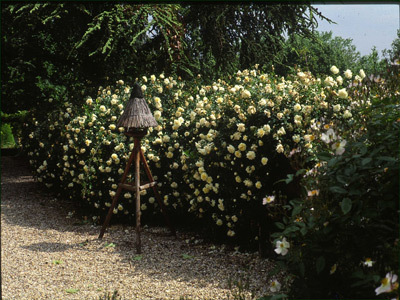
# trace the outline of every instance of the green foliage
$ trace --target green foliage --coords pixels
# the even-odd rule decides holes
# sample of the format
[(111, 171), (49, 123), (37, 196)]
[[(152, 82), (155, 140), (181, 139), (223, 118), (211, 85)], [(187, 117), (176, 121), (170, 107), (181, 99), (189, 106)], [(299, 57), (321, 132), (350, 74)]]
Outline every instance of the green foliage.
[(14, 148), (16, 144), (14, 138), (10, 124), (4, 123), (2, 123), (1, 126), (1, 148)]
[(185, 28), (190, 35), (186, 42), (190, 60), (195, 72), (200, 74), (210, 82), (218, 78), (223, 78), (239, 69), (246, 69), (256, 64), (260, 64), (260, 68), (268, 68), (277, 61), (275, 57), (284, 45), (284, 33), (293, 34), (298, 34), (303, 37), (311, 35), (311, 29), (317, 25), (317, 18), (326, 19), (315, 9), (309, 5), (269, 5), (256, 3), (245, 5), (220, 4), (206, 5), (191, 4), (184, 18)]
[(99, 2), (96, 3), (8, 3), (2, 6), (2, 43), (3, 47), (2, 60), (3, 65), (2, 72), (2, 110), (10, 113), (22, 109), (35, 111), (38, 118), (43, 118), (44, 112), (54, 110), (67, 99), (73, 103), (78, 100), (82, 91), (86, 94), (92, 93), (94, 87), (110, 84), (110, 78), (120, 78), (132, 81), (133, 79), (149, 72), (171, 74), (193, 79), (199, 72), (209, 82), (241, 68), (249, 68), (257, 62), (268, 66), (282, 44), (284, 31), (309, 36), (311, 28), (316, 25), (316, 16), (323, 17), (309, 5), (278, 5), (254, 4), (248, 5), (206, 4), (122, 4)]
[[(398, 225), (399, 217), (399, 148), (398, 135), (400, 127), (400, 113), (397, 90), (387, 94), (386, 89), (378, 88), (373, 92), (382, 91), (369, 99), (373, 104), (369, 107), (361, 107), (361, 128), (357, 130), (343, 131), (338, 124), (333, 128), (348, 139), (344, 152), (340, 155), (334, 153), (331, 147), (335, 142), (331, 141), (327, 144), (323, 141), (319, 146), (319, 151), (324, 153), (317, 156), (321, 159), (316, 168), (307, 172), (308, 176), (302, 181), (309, 192), (301, 201), (291, 201), (292, 213), (290, 218), (284, 218), (284, 226), (280, 223), (277, 227), (282, 230), (273, 235), (277, 238), (284, 236), (290, 240), (291, 247), (288, 255), (281, 258), (294, 278), (291, 296), (303, 298), (375, 298), (374, 287), (378, 286), (381, 278), (389, 271), (396, 271), (398, 267), (399, 235)], [(372, 259), (371, 267), (366, 263)]]
[[(242, 244), (254, 249), (259, 243), (266, 243), (271, 225), (280, 213), (281, 205), (287, 205), (287, 197), (295, 197), (299, 192), (298, 180), (290, 175), (291, 189), (281, 181), (305, 164), (305, 158), (314, 152), (312, 142), (320, 133), (320, 122), (329, 120), (349, 125), (354, 121), (347, 116), (347, 109), (333, 107), (348, 105), (348, 99), (337, 92), (342, 87), (335, 80), (326, 85), (309, 74), (301, 73), (283, 78), (254, 69), (236, 72), (233, 85), (220, 80), (207, 86), (190, 83), (163, 75), (142, 78), (142, 88), (151, 110), (160, 124), (151, 129), (142, 144), (151, 169), (159, 185), (164, 202), (174, 219), (194, 223), (209, 236)], [(117, 128), (116, 122), (130, 96), (130, 87), (118, 80), (117, 85), (99, 88), (96, 97), (83, 99), (79, 107), (72, 107), (72, 103), (66, 103), (65, 108), (48, 115), (46, 122), (27, 125), (26, 138), (27, 153), (39, 180), (87, 206), (96, 221), (101, 221), (107, 212), (133, 145), (133, 139), (123, 135), (123, 128)], [(125, 191), (114, 211), (114, 220), (129, 221), (133, 219), (133, 194)], [(151, 192), (142, 194), (142, 215), (145, 220), (159, 213), (158, 205)], [(263, 199), (268, 196), (275, 197), (275, 202), (270, 205), (263, 204)]]
[(287, 72), (288, 68), (296, 66), (304, 70), (310, 71), (312, 74), (319, 75), (330, 74), (329, 68), (334, 65), (341, 70), (351, 69), (352, 70), (359, 70), (360, 66), (356, 64), (360, 58), (360, 54), (352, 43), (352, 39), (344, 39), (340, 37), (332, 37), (332, 32), (319, 32), (315, 31), (311, 37), (305, 37), (295, 34), (290, 36), (286, 42), (284, 48), (280, 54), (282, 62), (276, 66), (277, 71), (283, 74)]
[(27, 120), (28, 116), (28, 111), (19, 111), (13, 114), (8, 114), (1, 112), (1, 148), (13, 148), (19, 145), (23, 123), (23, 122)]
[(79, 289), (73, 288), (68, 288), (70, 289), (66, 289), (66, 292), (70, 294), (75, 294), (79, 292)]

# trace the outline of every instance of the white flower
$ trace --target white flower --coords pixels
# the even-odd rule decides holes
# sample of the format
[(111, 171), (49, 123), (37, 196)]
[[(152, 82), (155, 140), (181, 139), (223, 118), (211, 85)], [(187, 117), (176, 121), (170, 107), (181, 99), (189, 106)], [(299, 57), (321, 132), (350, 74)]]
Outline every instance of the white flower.
[(156, 120), (159, 120), (161, 117), (161, 111), (157, 110), (154, 112), (154, 116)]
[(246, 144), (242, 143), (241, 142), (238, 146), (238, 149), (241, 151), (245, 151), (247, 147)]
[(352, 71), (348, 69), (344, 72), (344, 74), (347, 79), (351, 79), (352, 77)]
[(285, 129), (283, 128), (285, 127), (281, 127), (277, 132), (278, 135), (285, 135), (286, 133)]
[(249, 160), (253, 160), (254, 159), (256, 155), (254, 151), (251, 151), (247, 152), (246, 156)]
[(309, 197), (318, 196), (319, 194), (319, 190), (311, 190), (313, 191), (308, 191), (307, 194)]
[(298, 102), (297, 104), (295, 104), (293, 108), (295, 112), (296, 112), (300, 111), (302, 107), (301, 106)]
[(337, 74), (339, 73), (339, 69), (335, 66), (333, 65), (330, 69), (331, 72), (336, 75)]
[(362, 79), (363, 79), (367, 76), (366, 75), (363, 69), (360, 69), (359, 74)]
[(336, 82), (339, 84), (337, 85), (342, 85), (343, 83), (343, 78), (340, 76), (339, 75), (336, 79)]
[(262, 137), (263, 137), (265, 133), (264, 129), (260, 128), (257, 130), (257, 136), (261, 138)]
[(372, 267), (375, 262), (376, 261), (372, 261), (371, 258), (366, 258), (366, 259), (363, 263), (363, 265), (368, 267)]
[(266, 165), (268, 162), (268, 158), (264, 157), (261, 159), (261, 163), (264, 165)]
[(244, 98), (250, 98), (251, 97), (251, 93), (247, 90), (243, 90), (241, 93), (241, 97)]
[(337, 104), (333, 106), (333, 111), (336, 112), (340, 111), (341, 106), (339, 105), (341, 104)]
[(269, 125), (267, 124), (263, 126), (263, 130), (265, 131), (265, 134), (269, 134), (271, 129)]
[(324, 81), (325, 85), (327, 86), (331, 86), (333, 87), (335, 85), (336, 81), (330, 76), (328, 76)]
[(86, 102), (88, 105), (92, 105), (93, 101), (92, 98), (89, 97), (86, 101)]
[(268, 196), (264, 198), (263, 199), (263, 205), (269, 204), (273, 202), (275, 200), (275, 196), (271, 195), (272, 196)]
[(381, 280), (381, 286), (375, 289), (376, 295), (383, 293), (391, 292), (393, 290), (398, 287), (398, 283), (396, 282), (398, 277), (397, 275), (392, 273), (393, 272), (388, 272), (390, 273), (387, 273), (385, 278)]
[(345, 151), (346, 140), (342, 140), (332, 144), (332, 150), (334, 150), (337, 156), (338, 155), (342, 155)]
[(244, 132), (245, 130), (245, 124), (241, 123), (239, 123), (238, 125), (237, 123), (237, 128), (238, 132)]
[(280, 291), (281, 287), (281, 285), (277, 280), (273, 280), (271, 283), (270, 287), (270, 291), (274, 293)]
[(231, 230), (230, 229), (227, 233), (228, 236), (233, 237), (235, 234), (235, 232)]
[(347, 99), (348, 98), (348, 94), (345, 88), (341, 89), (338, 91), (338, 94), (339, 98), (343, 99)]
[(102, 105), (99, 107), (100, 111), (105, 112), (106, 111), (106, 107), (103, 105)]
[(343, 114), (343, 117), (346, 119), (353, 117), (352, 116), (351, 112), (349, 110), (345, 110)]
[(334, 133), (333, 129), (329, 129), (326, 133), (322, 133), (321, 136), (321, 140), (326, 143), (329, 144), (331, 142), (336, 140), (337, 138), (335, 132)]
[(284, 151), (283, 145), (282, 144), (278, 144), (276, 148), (276, 151), (279, 153), (283, 153)]
[(288, 243), (285, 237), (284, 237), (282, 241), (278, 240), (276, 243), (276, 249), (274, 250), (277, 254), (281, 254), (283, 256), (287, 254), (290, 247), (289, 241)]
[(235, 151), (235, 147), (231, 145), (230, 144), (227, 148), (228, 151), (233, 154)]
[(253, 106), (249, 106), (247, 112), (250, 114), (255, 114), (256, 112), (256, 108)]

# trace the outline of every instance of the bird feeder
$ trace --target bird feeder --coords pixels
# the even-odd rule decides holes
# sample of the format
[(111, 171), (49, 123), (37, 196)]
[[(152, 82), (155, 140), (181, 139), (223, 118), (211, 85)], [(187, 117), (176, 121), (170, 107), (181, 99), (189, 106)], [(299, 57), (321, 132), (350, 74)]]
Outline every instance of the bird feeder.
[[(157, 184), (152, 175), (141, 148), (141, 140), (147, 133), (147, 128), (158, 126), (158, 124), (151, 112), (145, 100), (140, 86), (135, 82), (130, 99), (125, 108), (117, 124), (117, 127), (123, 127), (126, 136), (134, 138), (134, 147), (126, 166), (122, 178), (115, 194), (110, 208), (100, 233), (99, 240), (103, 237), (105, 231), (109, 223), (115, 207), (123, 189), (135, 192), (136, 204), (136, 245), (137, 253), (141, 253), (141, 240), (140, 236), (141, 228), (141, 223), (140, 219), (141, 213), (140, 192), (148, 188), (152, 188), (167, 224), (170, 228), (173, 235), (175, 235), (175, 231), (170, 222), (160, 195), (157, 189)], [(149, 181), (145, 183), (141, 183), (140, 178), (140, 166), (141, 162)], [(134, 172), (134, 183), (127, 182), (129, 171), (133, 162), (135, 167)]]

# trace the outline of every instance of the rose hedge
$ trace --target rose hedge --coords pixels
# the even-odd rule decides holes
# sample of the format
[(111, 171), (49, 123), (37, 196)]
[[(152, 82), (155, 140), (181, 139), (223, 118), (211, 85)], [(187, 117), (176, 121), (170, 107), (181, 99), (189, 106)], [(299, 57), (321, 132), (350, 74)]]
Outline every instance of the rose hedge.
[[(270, 212), (264, 199), (273, 199), (273, 205), (284, 204), (287, 198), (300, 193), (296, 185), (290, 190), (276, 182), (309, 165), (309, 157), (314, 157), (314, 149), (329, 128), (345, 130), (353, 127), (358, 116), (356, 108), (364, 101), (357, 100), (357, 91), (363, 88), (359, 85), (348, 86), (352, 80), (361, 83), (365, 74), (353, 76), (349, 70), (343, 73), (344, 77), (338, 76), (338, 69), (332, 69), (337, 78), (317, 79), (309, 73), (300, 72), (287, 78), (280, 78), (273, 74), (264, 74), (256, 69), (237, 72), (231, 84), (220, 80), (209, 86), (204, 86), (194, 83), (188, 84), (175, 78), (166, 78), (162, 75), (140, 78), (140, 83), (148, 104), (159, 124), (157, 128), (152, 128), (142, 142), (142, 147), (169, 211), (178, 217), (195, 218), (214, 232), (252, 242), (258, 238), (258, 222)], [(49, 114), (47, 120), (40, 122), (35, 120), (27, 126), (29, 137), (26, 145), (31, 164), (35, 169), (38, 180), (73, 199), (81, 201), (90, 208), (94, 220), (100, 220), (107, 212), (133, 145), (133, 140), (124, 136), (122, 128), (116, 128), (116, 124), (130, 95), (130, 87), (120, 80), (113, 86), (99, 88), (98, 94), (82, 99), (82, 107), (74, 107), (65, 99), (65, 106)], [(133, 194), (128, 192), (123, 192), (113, 219), (129, 217), (134, 213)], [(157, 204), (150, 190), (142, 192), (142, 209), (144, 217), (149, 217), (158, 212)]]

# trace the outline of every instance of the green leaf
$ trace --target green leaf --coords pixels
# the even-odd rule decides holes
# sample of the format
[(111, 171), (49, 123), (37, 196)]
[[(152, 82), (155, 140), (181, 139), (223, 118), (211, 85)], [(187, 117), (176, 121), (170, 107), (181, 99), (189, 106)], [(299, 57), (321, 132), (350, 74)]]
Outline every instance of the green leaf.
[(346, 194), (347, 192), (344, 188), (337, 186), (333, 186), (329, 187), (329, 190), (335, 193)]
[(347, 198), (344, 198), (341, 203), (341, 207), (343, 214), (347, 214), (351, 209), (352, 207), (352, 203), (351, 199)]
[(64, 262), (61, 260), (53, 260), (52, 263), (56, 265), (62, 264)]
[(322, 256), (321, 256), (317, 259), (316, 264), (316, 270), (317, 274), (321, 273), (322, 269), (323, 270), (325, 266), (325, 258)]
[(334, 166), (340, 159), (340, 157), (335, 157), (329, 160), (327, 165), (330, 167)]
[(106, 247), (115, 247), (115, 244), (113, 243), (105, 243), (104, 246), (104, 247), (108, 248)]
[(292, 225), (294, 226), (290, 226), (285, 229), (282, 234), (284, 235), (288, 235), (290, 233), (295, 232), (300, 230), (300, 228), (296, 226)]
[(327, 161), (331, 159), (332, 158), (332, 154), (331, 154), (328, 152), (323, 152), (318, 154), (317, 155), (318, 159), (322, 160), (323, 161)]
[(182, 258), (185, 259), (193, 259), (194, 257), (187, 254), (182, 254)]
[(396, 159), (393, 157), (385, 156), (381, 156), (376, 158), (379, 160), (381, 160), (391, 162), (396, 162)]
[(79, 289), (71, 288), (69, 289), (67, 289), (66, 292), (71, 294), (75, 294), (75, 293), (79, 292)]
[(362, 159), (361, 164), (362, 165), (364, 166), (372, 161), (372, 158), (371, 157), (367, 157), (367, 158)]
[(306, 235), (307, 231), (308, 231), (306, 227), (304, 227), (300, 229), (300, 232), (303, 236)]
[(287, 177), (287, 179), (285, 179), (285, 183), (288, 184), (293, 181), (294, 174), (288, 174)]
[(283, 230), (285, 227), (283, 223), (279, 222), (275, 222), (276, 227), (279, 229)]
[(139, 261), (143, 258), (142, 257), (141, 255), (136, 255), (138, 256), (133, 257), (133, 260)]
[(296, 206), (295, 206), (292, 212), (292, 216), (296, 216), (297, 215), (302, 211), (303, 207), (300, 205)]

